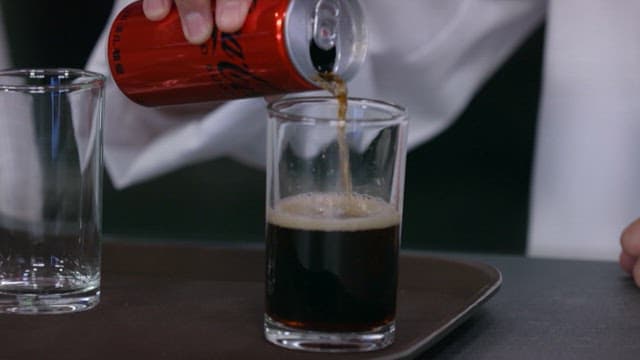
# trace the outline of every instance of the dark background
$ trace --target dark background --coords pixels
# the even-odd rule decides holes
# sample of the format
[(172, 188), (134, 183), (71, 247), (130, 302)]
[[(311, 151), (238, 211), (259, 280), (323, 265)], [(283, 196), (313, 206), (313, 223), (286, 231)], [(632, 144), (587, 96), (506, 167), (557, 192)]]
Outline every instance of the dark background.
[[(452, 127), (430, 142), (408, 154), (403, 247), (410, 248), (486, 252), (523, 253), (525, 248), (533, 142), (539, 90), (544, 29), (540, 28), (487, 83)], [(243, 242), (260, 240), (263, 233), (264, 199), (264, 171), (245, 167), (226, 158), (191, 166), (136, 186), (119, 191), (115, 190), (106, 174), (104, 194), (104, 233), (108, 235), (125, 235), (140, 238), (169, 239), (181, 238), (196, 241)], [(14, 67), (83, 67), (108, 17), (113, 1), (59, 0), (1, 0)]]

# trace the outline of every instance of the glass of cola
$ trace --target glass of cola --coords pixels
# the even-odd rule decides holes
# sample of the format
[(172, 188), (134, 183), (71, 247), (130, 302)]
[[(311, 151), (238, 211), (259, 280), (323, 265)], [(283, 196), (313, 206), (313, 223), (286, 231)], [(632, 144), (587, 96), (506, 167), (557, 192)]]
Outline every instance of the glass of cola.
[(285, 348), (322, 352), (371, 351), (389, 346), (394, 340), (398, 270), (398, 253), (400, 244), (407, 133), (407, 115), (402, 107), (381, 101), (351, 98), (344, 104), (336, 97), (304, 97), (277, 100), (268, 106), (267, 184), (266, 215), (266, 307), (264, 325), (265, 338), (269, 341)]

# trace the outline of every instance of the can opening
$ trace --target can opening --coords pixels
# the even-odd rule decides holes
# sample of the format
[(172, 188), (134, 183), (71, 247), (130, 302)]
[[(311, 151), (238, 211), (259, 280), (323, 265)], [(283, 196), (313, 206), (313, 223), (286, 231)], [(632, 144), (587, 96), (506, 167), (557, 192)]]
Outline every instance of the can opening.
[(334, 46), (326, 50), (322, 48), (317, 45), (313, 38), (310, 43), (310, 55), (312, 63), (315, 69), (320, 73), (326, 73), (333, 72), (334, 70), (336, 58), (336, 47)]
[(289, 58), (298, 73), (311, 85), (321, 87), (317, 80), (318, 75), (326, 75), (332, 73), (346, 81), (351, 80), (364, 60), (366, 52), (366, 29), (364, 25), (362, 12), (358, 0), (289, 0), (284, 26), (286, 47)]

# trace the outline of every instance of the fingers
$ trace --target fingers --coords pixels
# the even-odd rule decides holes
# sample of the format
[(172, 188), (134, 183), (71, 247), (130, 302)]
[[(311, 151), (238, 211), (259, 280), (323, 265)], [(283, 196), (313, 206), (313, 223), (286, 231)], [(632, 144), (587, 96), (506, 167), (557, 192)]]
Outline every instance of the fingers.
[[(213, 28), (213, 23), (211, 7), (211, 0), (175, 0), (176, 6), (180, 15), (184, 35), (189, 42), (196, 45), (204, 43), (211, 35)], [(222, 32), (237, 32), (243, 25), (252, 1), (253, 0), (217, 0), (215, 12), (216, 16), (215, 20), (218, 27)], [(143, 10), (145, 15), (148, 19), (156, 21), (165, 18), (170, 11), (173, 0), (143, 0)]]
[(640, 261), (636, 261), (632, 271), (632, 275), (637, 286), (640, 287)]
[(145, 15), (149, 20), (156, 21), (161, 20), (166, 17), (170, 10), (172, 4), (172, 0), (143, 0), (143, 11)]
[(620, 265), (624, 271), (632, 275), (636, 284), (640, 287), (640, 219), (637, 219), (626, 228), (623, 232), (620, 240), (622, 248), (622, 252), (619, 259)]
[(215, 12), (216, 16), (216, 24), (220, 30), (220, 31), (229, 33), (238, 31), (243, 25), (251, 4), (251, 0), (217, 0)]
[(202, 44), (211, 36), (213, 27), (213, 21), (211, 7), (211, 0), (175, 0), (176, 5), (181, 18), (182, 28), (186, 39), (193, 44)]
[(636, 258), (640, 256), (640, 219), (637, 219), (626, 228), (623, 232), (620, 240), (623, 252), (632, 257), (636, 257)]
[(637, 258), (631, 256), (624, 252), (621, 252), (619, 259), (619, 262), (622, 269), (629, 274), (632, 275), (633, 270), (634, 266), (637, 261)]

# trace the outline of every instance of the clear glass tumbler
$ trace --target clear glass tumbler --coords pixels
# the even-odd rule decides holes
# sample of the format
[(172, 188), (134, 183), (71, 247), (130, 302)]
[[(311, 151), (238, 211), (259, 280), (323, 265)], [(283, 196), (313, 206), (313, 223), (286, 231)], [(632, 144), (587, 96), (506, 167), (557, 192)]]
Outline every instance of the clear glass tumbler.
[(394, 341), (398, 269), (398, 253), (400, 243), (407, 132), (406, 112), (402, 107), (380, 101), (361, 99), (349, 99), (345, 122), (337, 120), (338, 102), (330, 97), (280, 99), (269, 105), (267, 169), (266, 232), (266, 304), (264, 331), (268, 341), (287, 348), (323, 352), (368, 351), (386, 347)]
[(100, 286), (100, 250), (102, 182), (102, 130), (104, 77), (99, 74), (73, 69), (27, 69), (0, 71), (0, 313), (20, 313), (29, 314), (74, 312), (91, 308), (99, 302)]

